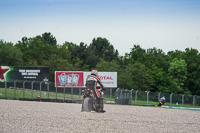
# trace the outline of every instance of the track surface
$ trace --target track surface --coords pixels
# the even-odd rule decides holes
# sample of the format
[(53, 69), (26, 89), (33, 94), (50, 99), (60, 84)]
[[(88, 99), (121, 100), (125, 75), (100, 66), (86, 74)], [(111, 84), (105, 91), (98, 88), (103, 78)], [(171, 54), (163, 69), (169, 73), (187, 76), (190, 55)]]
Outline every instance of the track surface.
[(133, 106), (111, 105), (106, 104), (105, 107), (106, 113), (86, 112), (80, 112), (81, 104), (63, 103), (38, 102), (28, 101), (5, 100), (0, 99), (0, 133), (65, 133), (63, 132), (70, 133), (74, 132), (79, 133), (86, 133), (90, 132), (95, 133), (111, 133), (120, 133), (122, 132), (131, 133), (135, 132), (140, 133), (152, 132), (177, 133), (200, 133), (200, 112), (198, 111), (181, 110), (160, 108), (156, 107), (143, 107)]

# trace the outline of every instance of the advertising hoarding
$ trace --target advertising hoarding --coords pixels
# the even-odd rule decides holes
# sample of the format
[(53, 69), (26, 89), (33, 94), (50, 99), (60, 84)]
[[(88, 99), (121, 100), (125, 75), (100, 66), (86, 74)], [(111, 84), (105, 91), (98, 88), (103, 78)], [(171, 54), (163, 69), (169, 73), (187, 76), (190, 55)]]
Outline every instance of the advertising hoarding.
[(80, 87), (84, 86), (83, 72), (79, 72), (63, 71), (55, 71), (55, 85), (58, 87), (64, 87), (75, 86)]
[[(98, 72), (98, 75), (101, 81), (105, 88), (106, 87), (111, 87), (116, 88), (117, 86), (117, 72)], [(91, 72), (84, 72), (84, 83), (86, 83), (87, 76), (91, 74)]]
[[(86, 80), (88, 76), (89, 74), (90, 76), (91, 72), (73, 71), (55, 71), (55, 82), (57, 87), (85, 87)], [(99, 78), (100, 78), (102, 82), (105, 87), (111, 87), (116, 88), (117, 86), (117, 72), (98, 72)]]
[(43, 81), (43, 79), (49, 79), (49, 67), (35, 67), (19, 66), (0, 66), (0, 82), (4, 82), (4, 81), (8, 82), (12, 82), (16, 80), (29, 80), (34, 81), (32, 80), (39, 81)]

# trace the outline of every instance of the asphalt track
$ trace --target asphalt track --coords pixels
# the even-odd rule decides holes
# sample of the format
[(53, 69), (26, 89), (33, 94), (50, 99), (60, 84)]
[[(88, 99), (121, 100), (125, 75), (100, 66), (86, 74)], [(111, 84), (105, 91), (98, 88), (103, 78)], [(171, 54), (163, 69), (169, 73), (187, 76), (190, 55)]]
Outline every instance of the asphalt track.
[(6, 100), (0, 99), (0, 133), (91, 133), (134, 133), (132, 132), (140, 133), (144, 133), (148, 132), (157, 133), (200, 133), (200, 111), (183, 110), (175, 109), (171, 109), (156, 107), (145, 107), (133, 106), (113, 105), (105, 104), (106, 113), (86, 112), (80, 112), (81, 104), (67, 103), (38, 102), (30, 101)]

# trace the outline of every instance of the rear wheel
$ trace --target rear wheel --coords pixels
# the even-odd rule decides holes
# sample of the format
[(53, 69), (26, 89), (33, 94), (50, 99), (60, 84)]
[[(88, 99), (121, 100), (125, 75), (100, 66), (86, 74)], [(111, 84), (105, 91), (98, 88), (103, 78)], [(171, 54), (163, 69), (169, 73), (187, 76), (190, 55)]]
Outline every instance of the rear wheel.
[(86, 97), (84, 100), (83, 106), (83, 110), (87, 112), (91, 112), (92, 110), (93, 105), (93, 101), (90, 97)]

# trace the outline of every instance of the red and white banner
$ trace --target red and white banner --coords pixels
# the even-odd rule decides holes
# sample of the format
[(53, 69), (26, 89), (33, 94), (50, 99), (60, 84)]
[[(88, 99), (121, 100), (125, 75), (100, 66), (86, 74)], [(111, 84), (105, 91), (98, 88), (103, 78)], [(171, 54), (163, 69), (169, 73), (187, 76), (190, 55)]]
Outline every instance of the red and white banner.
[(80, 87), (84, 86), (84, 79), (83, 72), (79, 72), (65, 71), (55, 71), (55, 86), (60, 87), (65, 87), (63, 86), (68, 87), (73, 86)]
[[(87, 76), (91, 74), (91, 72), (87, 72), (73, 71), (55, 71), (55, 82), (57, 87), (75, 87), (85, 87), (85, 83), (86, 83)], [(117, 86), (117, 72), (98, 72), (99, 78), (100, 78), (102, 83), (103, 83), (104, 87), (111, 87), (116, 88)]]

